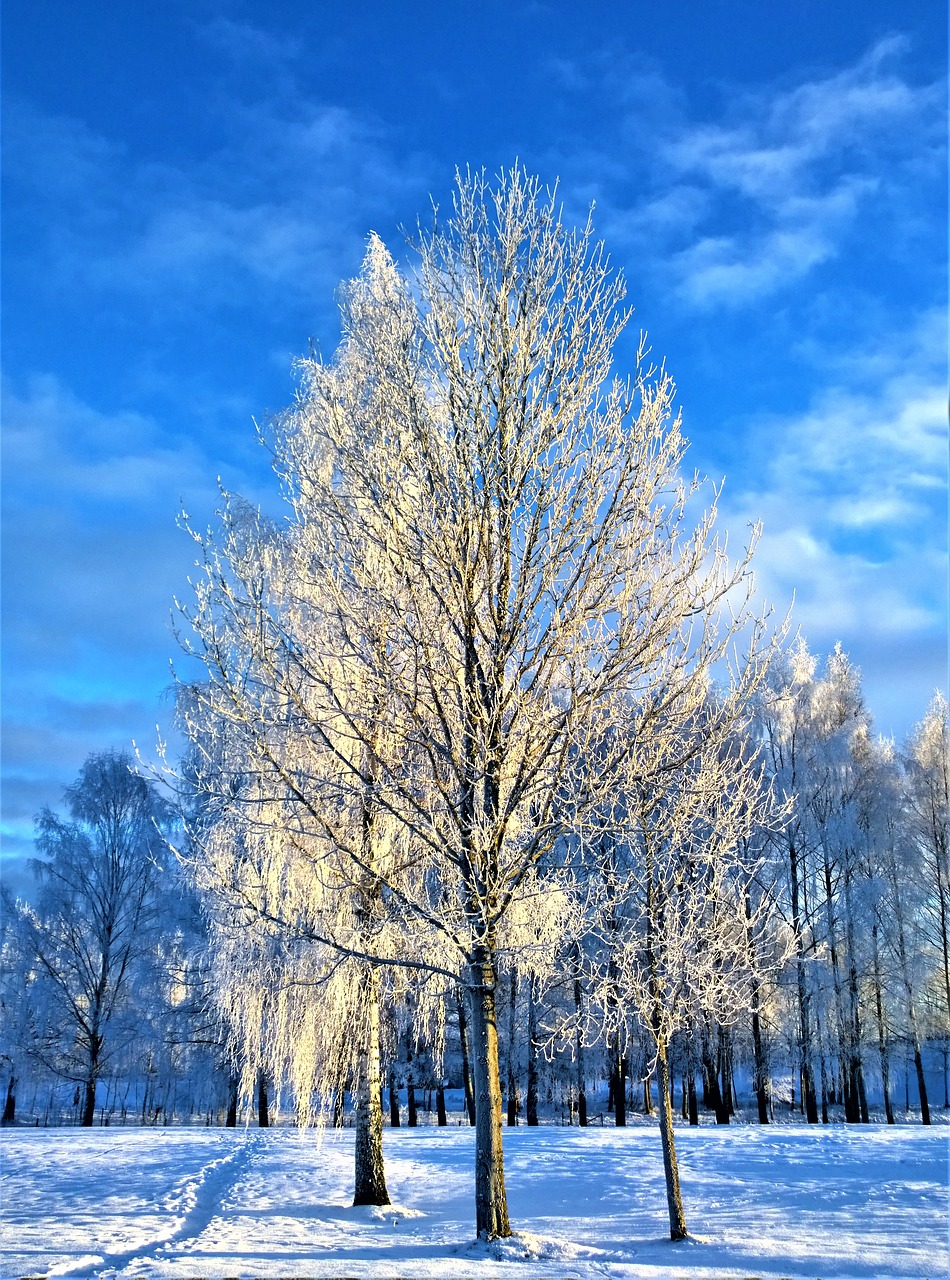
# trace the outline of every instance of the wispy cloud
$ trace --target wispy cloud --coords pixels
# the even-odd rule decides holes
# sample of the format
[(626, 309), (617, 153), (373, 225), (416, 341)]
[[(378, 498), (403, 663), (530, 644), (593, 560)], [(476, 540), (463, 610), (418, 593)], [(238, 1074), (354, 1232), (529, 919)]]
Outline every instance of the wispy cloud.
[(60, 287), (101, 290), (167, 304), (176, 309), (239, 304), (274, 296), (330, 297), (343, 263), (355, 263), (370, 226), (390, 221), (394, 210), (417, 208), (431, 183), (424, 159), (390, 148), (383, 125), (335, 105), (303, 100), (285, 104), (272, 97), (249, 105), (232, 98), (222, 105), (218, 137), (188, 167), (132, 156), (75, 119), (49, 116), (23, 102), (8, 107), (5, 164), (8, 202), (34, 210), (34, 265)]
[[(585, 149), (558, 148), (555, 159), (565, 174), (574, 172), (599, 205), (598, 223), (611, 243), (625, 246), (672, 289), (678, 303), (700, 310), (742, 307), (786, 293), (842, 251), (869, 212), (886, 224), (892, 245), (920, 230), (920, 205), (944, 189), (945, 85), (912, 82), (901, 67), (908, 40), (893, 35), (878, 42), (852, 67), (785, 86), (721, 86), (722, 109), (715, 119), (698, 117), (656, 66), (640, 66), (630, 55), (618, 54), (597, 64), (600, 88), (615, 100), (622, 145), (612, 154), (600, 138)], [(556, 68), (569, 92), (590, 92), (583, 67)], [(932, 226), (933, 209), (924, 222)]]
[(167, 624), (173, 595), (182, 591), (194, 558), (192, 544), (175, 526), (181, 500), (209, 512), (215, 501), (213, 465), (196, 445), (167, 438), (155, 422), (138, 413), (99, 413), (47, 376), (22, 389), (3, 386), (5, 483), (3, 516), (4, 664), (17, 678), (5, 681), (3, 825), (7, 848), (28, 847), (37, 801), (54, 802), (93, 744), (127, 747), (134, 736), (149, 749), (155, 739), (156, 695), (170, 681), (169, 662), (176, 647)]
[(874, 704), (881, 709), (882, 727), (905, 725), (925, 708), (908, 708), (904, 687), (909, 671), (918, 685), (924, 668), (935, 687), (946, 675), (947, 561), (947, 416), (944, 365), (946, 321), (941, 311), (926, 315), (914, 329), (874, 351), (849, 355), (832, 365), (839, 380), (823, 388), (805, 413), (788, 418), (764, 417), (758, 424), (759, 445), (739, 485), (726, 491), (724, 521), (733, 528), (762, 519), (764, 532), (756, 566), (760, 587), (780, 607), (795, 595), (794, 621), (817, 650), (827, 650), (839, 639), (858, 656), (875, 655)]

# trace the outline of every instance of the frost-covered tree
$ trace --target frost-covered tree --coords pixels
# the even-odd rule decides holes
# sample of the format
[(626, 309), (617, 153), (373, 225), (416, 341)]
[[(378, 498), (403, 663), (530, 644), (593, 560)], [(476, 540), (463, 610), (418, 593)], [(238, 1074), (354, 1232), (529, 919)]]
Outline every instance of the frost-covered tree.
[[(584, 861), (600, 868), (600, 875), (585, 874), (585, 884), (592, 898), (593, 926), (601, 936), (594, 982), (608, 1024), (620, 1011), (633, 1010), (651, 1048), (644, 1076), (656, 1074), (671, 1239), (685, 1239), (687, 1230), (675, 1149), (670, 1080), (670, 1054), (674, 1035), (708, 1014), (726, 1028), (751, 1006), (753, 977), (748, 944), (753, 882), (759, 865), (748, 857), (748, 843), (762, 825), (779, 821), (755, 748), (743, 738), (756, 678), (755, 668), (746, 668), (728, 695), (713, 699), (695, 688), (691, 701), (683, 697), (670, 717), (656, 723), (649, 735), (640, 734), (637, 711), (618, 717), (617, 732), (632, 744), (613, 799), (586, 836), (596, 846), (596, 857)], [(757, 897), (756, 917), (762, 914), (763, 900)]]
[(944, 1020), (946, 1034), (950, 1034), (950, 707), (945, 697), (938, 693), (912, 735), (904, 762), (908, 808), (908, 834), (919, 856), (921, 870), (928, 887), (925, 910), (930, 943), (938, 956)]
[(21, 946), (36, 975), (29, 997), (39, 1015), (32, 1036), (33, 1053), (56, 1075), (77, 1082), (82, 1091), (81, 1124), (92, 1126), (96, 1107), (96, 1089), (111, 1054), (136, 1033), (136, 1020), (129, 1008), (154, 947), (161, 920), (160, 888), (171, 812), (152, 784), (135, 773), (130, 755), (120, 752), (104, 752), (88, 757), (75, 783), (65, 790), (66, 819), (45, 808), (37, 818), (37, 846), (40, 857), (31, 864), (39, 882), (35, 903), (20, 910)]
[[(612, 377), (613, 349), (628, 317), (620, 308), (625, 287), (588, 226), (574, 232), (561, 225), (556, 197), (516, 169), (492, 184), (482, 175), (460, 177), (450, 217), (419, 236), (411, 288), (373, 237), (361, 276), (343, 291), (343, 341), (333, 361), (304, 360), (297, 403), (273, 425), (272, 447), (291, 507), (280, 538), (237, 536), (233, 524), (204, 541), (205, 573), (191, 618), (208, 675), (193, 704), (197, 737), (218, 720), (238, 735), (247, 767), (279, 805), (283, 848), (319, 847), (328, 887), (413, 936), (428, 936), (426, 965), (461, 984), (466, 994), (476, 1113), (476, 1225), (483, 1238), (510, 1234), (503, 1163), (496, 996), (501, 960), (520, 945), (513, 924), (519, 906), (541, 917), (564, 900), (557, 892), (536, 893), (536, 875), (553, 875), (564, 835), (603, 809), (629, 753), (630, 737), (606, 733), (620, 694), (636, 709), (628, 733), (646, 742), (733, 648), (749, 619), (747, 561), (731, 564), (714, 536), (715, 498), (696, 516), (702, 483), (679, 478), (685, 448), (668, 375), (647, 368), (642, 344), (629, 379)], [(356, 917), (350, 929), (320, 935), (375, 970), (419, 961)], [(360, 812), (387, 835), (364, 845)]]

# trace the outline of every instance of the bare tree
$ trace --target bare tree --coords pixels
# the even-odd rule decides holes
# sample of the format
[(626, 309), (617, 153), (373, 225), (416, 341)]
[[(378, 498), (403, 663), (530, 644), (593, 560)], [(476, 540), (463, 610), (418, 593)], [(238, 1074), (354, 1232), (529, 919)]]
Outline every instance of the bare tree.
[[(748, 945), (753, 883), (759, 864), (747, 854), (749, 838), (764, 824), (775, 823), (781, 816), (765, 782), (756, 752), (743, 736), (757, 677), (756, 668), (747, 668), (727, 697), (704, 699), (700, 688), (648, 736), (637, 736), (637, 711), (629, 728), (619, 712), (616, 731), (634, 742), (614, 796), (586, 837), (597, 846), (599, 875), (584, 871), (593, 929), (601, 935), (601, 946), (593, 952), (592, 985), (603, 1009), (608, 1037), (616, 1037), (616, 1012), (632, 1007), (652, 1044), (652, 1061), (646, 1065), (645, 1080), (656, 1071), (671, 1239), (687, 1237), (686, 1216), (679, 1182), (670, 1091), (670, 1048), (674, 1034), (705, 1014), (727, 1028), (752, 1006), (754, 974), (750, 966)], [(768, 902), (757, 896), (757, 916)]]
[[(536, 871), (556, 863), (562, 837), (601, 810), (629, 751), (629, 739), (605, 732), (621, 691), (637, 709), (629, 733), (646, 740), (733, 647), (749, 618), (747, 559), (731, 564), (713, 535), (716, 497), (694, 518), (701, 482), (679, 479), (685, 443), (672, 409), (673, 383), (646, 366), (642, 340), (631, 379), (611, 379), (612, 353), (627, 317), (620, 309), (624, 288), (589, 226), (571, 232), (560, 223), (556, 198), (516, 169), (492, 184), (482, 175), (460, 177), (450, 219), (418, 237), (416, 277), (410, 289), (375, 236), (360, 277), (343, 291), (344, 339), (333, 361), (303, 360), (298, 403), (273, 426), (273, 448), (292, 511), (280, 550), (245, 554), (232, 526), (204, 541), (204, 572), (191, 618), (209, 677), (195, 703), (238, 729), (254, 767), (282, 797), (282, 824), (297, 842), (324, 840), (346, 885), (361, 883), (389, 920), (432, 937), (427, 965), (460, 982), (466, 992), (476, 1111), (476, 1224), (480, 1237), (509, 1235), (503, 1159), (496, 1000), (500, 955), (516, 945), (508, 923), (519, 902), (541, 915), (560, 900), (558, 893), (528, 894)], [(365, 804), (368, 796), (391, 834), (368, 854), (355, 824), (334, 823), (332, 813)], [(371, 965), (417, 963), (383, 941), (354, 932), (332, 940)], [(718, 627), (719, 606), (728, 595), (731, 611)]]
[(46, 989), (50, 1014), (34, 1035), (34, 1050), (51, 1070), (79, 1083), (82, 1090), (81, 1123), (89, 1127), (94, 1121), (97, 1085), (108, 1058), (112, 1031), (132, 993), (137, 968), (154, 946), (160, 917), (157, 891), (160, 880), (170, 810), (151, 784), (134, 772), (131, 756), (117, 751), (90, 755), (65, 795), (69, 818), (65, 820), (46, 808), (37, 819), (37, 847), (42, 856), (31, 864), (40, 884), (36, 905), (23, 910), (21, 917), (24, 943)]

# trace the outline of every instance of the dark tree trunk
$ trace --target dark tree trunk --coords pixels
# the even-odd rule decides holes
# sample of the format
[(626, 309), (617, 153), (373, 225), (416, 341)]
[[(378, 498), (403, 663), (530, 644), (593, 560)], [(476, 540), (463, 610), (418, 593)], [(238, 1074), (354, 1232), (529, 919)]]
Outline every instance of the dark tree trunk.
[(583, 995), (580, 977), (575, 975), (574, 984), (574, 998), (577, 1027), (575, 1034), (575, 1053), (579, 1127), (586, 1127), (588, 1123), (586, 1089), (586, 1074), (583, 1041), (583, 1006), (582, 999)]
[(225, 1123), (225, 1127), (236, 1127), (237, 1121), (239, 1078), (235, 1073), (230, 1073), (228, 1079), (228, 1100)]
[(262, 1071), (258, 1074), (257, 1089), (257, 1100), (258, 1124), (261, 1129), (269, 1127), (268, 1085), (266, 1073)]
[(459, 988), (456, 994), (462, 1064), (463, 1085), (465, 1105), (470, 1125), (474, 1127), (476, 1122), (475, 1097), (473, 1088), (468, 1045), (467, 1025), (465, 1013), (465, 997)]
[(920, 1046), (915, 1030), (914, 1059), (919, 1095), (921, 1114), (922, 1125), (931, 1125), (931, 1120), (929, 1104)]
[(507, 1126), (517, 1127), (520, 1108), (520, 1094), (516, 1061), (516, 1015), (517, 993), (517, 970), (512, 968), (509, 979), (509, 1014), (507, 1066)]
[(793, 843), (790, 849), (790, 876), (792, 927), (795, 940), (796, 964), (796, 977), (799, 1019), (800, 1066), (803, 1106), (807, 1123), (818, 1123), (818, 1110), (813, 1071), (810, 1020), (810, 997), (808, 993), (803, 944), (803, 926), (800, 907), (799, 852)]
[(538, 1115), (537, 1017), (536, 1010), (535, 979), (531, 975), (528, 986), (528, 1053), (526, 1099), (526, 1123), (530, 1126), (537, 1126), (539, 1122)]
[(389, 1086), (388, 1084), (389, 1098), (390, 1122), (393, 1128), (400, 1126), (400, 1108), (399, 1103), (398, 1090), (396, 1085), (395, 1072), (391, 1070), (389, 1076)]
[(96, 1079), (92, 1078), (84, 1082), (82, 1092), (82, 1110), (80, 1123), (82, 1127), (92, 1127), (94, 1123), (96, 1100)]
[(715, 1112), (717, 1124), (729, 1124), (728, 1102), (724, 1099), (719, 1077), (719, 1064), (713, 1056), (708, 1034), (704, 1033), (702, 1039), (702, 1065), (704, 1105)]
[(718, 1029), (718, 1050), (717, 1054), (720, 1082), (720, 1096), (722, 1103), (721, 1113), (717, 1111), (717, 1123), (729, 1123), (730, 1117), (734, 1114), (733, 1099), (732, 1064), (732, 1038), (729, 1028), (720, 1025)]
[(0, 1124), (7, 1126), (13, 1125), (15, 1121), (16, 1099), (16, 1077), (11, 1074), (8, 1083), (5, 1102), (2, 1117)]
[(625, 1056), (620, 1051), (619, 1034), (614, 1041), (611, 1057), (611, 1098), (615, 1119), (615, 1126), (620, 1127), (626, 1127), (626, 1095), (625, 1086), (627, 1065)]
[(442, 1127), (447, 1127), (447, 1119), (444, 1086), (440, 1081), (436, 1089), (437, 1126)]
[(752, 1036), (753, 1042), (754, 1072), (753, 1088), (757, 1103), (758, 1121), (763, 1125), (769, 1123), (769, 1105), (771, 1089), (771, 1081), (765, 1054), (760, 1022), (758, 982), (754, 982), (753, 988)]

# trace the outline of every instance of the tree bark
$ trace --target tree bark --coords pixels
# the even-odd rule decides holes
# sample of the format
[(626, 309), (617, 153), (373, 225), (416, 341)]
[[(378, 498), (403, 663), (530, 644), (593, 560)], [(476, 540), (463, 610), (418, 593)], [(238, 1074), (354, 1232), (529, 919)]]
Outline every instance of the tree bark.
[(260, 1128), (269, 1128), (268, 1083), (265, 1071), (259, 1071), (257, 1085), (257, 1098), (258, 1124)]
[(0, 1124), (7, 1126), (12, 1125), (15, 1121), (16, 1097), (16, 1077), (11, 1073), (8, 1083), (6, 1096), (2, 1118)]
[(479, 1238), (487, 1240), (511, 1236), (505, 1185), (502, 1134), (502, 1101), (498, 1059), (498, 1039), (496, 1015), (496, 977), (493, 957), (487, 946), (477, 948), (470, 1007), (475, 1094), (476, 1159), (475, 1176), (476, 1225)]
[(83, 1082), (81, 1122), (81, 1127), (92, 1127), (94, 1123), (96, 1100), (96, 1079), (93, 1077)]
[(237, 1121), (239, 1078), (236, 1073), (230, 1072), (228, 1079), (228, 1100), (225, 1123), (225, 1127), (236, 1127)]
[(582, 991), (581, 980), (579, 976), (575, 976), (574, 983), (574, 999), (577, 1022), (577, 1028), (575, 1034), (575, 1053), (579, 1127), (586, 1127), (588, 1123), (586, 1088), (586, 1074), (583, 1042)]
[(354, 1205), (387, 1205), (391, 1203), (386, 1185), (383, 1153), (382, 1086), (378, 981), (374, 972), (370, 970), (365, 976), (367, 995), (367, 1009), (362, 1043), (358, 1049), (356, 1089)]
[(465, 1106), (468, 1116), (470, 1125), (474, 1127), (476, 1122), (475, 1097), (473, 1088), (468, 1044), (467, 1025), (464, 1007), (465, 1003), (465, 998), (462, 991), (458, 988), (456, 996), (462, 1063), (463, 1086)]
[(670, 1098), (670, 1082), (667, 1046), (661, 1043), (657, 1047), (657, 1065), (660, 1079), (659, 1088), (660, 1125), (670, 1227), (670, 1238), (674, 1241), (685, 1239), (688, 1235), (678, 1173), (678, 1164), (674, 1139), (672, 1109)]
[[(528, 992), (528, 1053), (526, 1099), (526, 1123), (530, 1126), (537, 1126), (539, 1122), (538, 1113), (537, 1019), (536, 1014), (535, 979), (533, 975), (529, 977)], [(586, 1105), (584, 1124), (586, 1122)]]
[(520, 1108), (520, 1093), (516, 1060), (516, 1037), (517, 971), (513, 966), (510, 973), (509, 1000), (509, 1014), (507, 1066), (507, 1126), (517, 1127)]

